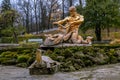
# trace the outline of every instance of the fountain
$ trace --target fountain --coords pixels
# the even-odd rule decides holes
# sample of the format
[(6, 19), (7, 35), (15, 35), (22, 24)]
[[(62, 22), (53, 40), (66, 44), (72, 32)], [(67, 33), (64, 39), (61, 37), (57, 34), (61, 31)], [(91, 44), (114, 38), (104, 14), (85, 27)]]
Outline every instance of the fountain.
[(66, 45), (69, 46), (77, 46), (75, 45), (79, 46), (80, 45), (81, 47), (81, 44), (87, 45), (91, 44), (91, 41), (93, 37), (89, 36), (84, 40), (82, 36), (78, 34), (79, 26), (83, 23), (84, 19), (84, 16), (81, 15), (76, 12), (76, 8), (73, 6), (69, 8), (69, 10), (70, 16), (69, 16), (62, 20), (55, 22), (53, 22), (54, 25), (58, 25), (58, 30), (61, 32), (57, 34), (45, 34), (46, 38), (43, 45), (41, 45), (41, 47), (50, 46), (48, 47), (55, 46), (60, 46), (62, 43), (64, 47)]
[[(84, 20), (84, 17), (76, 12), (76, 8), (73, 6), (69, 8), (70, 16), (69, 16), (62, 20), (55, 22), (53, 22), (54, 25), (58, 25), (59, 26), (58, 29), (60, 32), (60, 33), (52, 35), (53, 34), (45, 34), (46, 38), (43, 45), (40, 46), (41, 49), (44, 47), (56, 47), (54, 46), (58, 47), (65, 46), (63, 47), (76, 46), (89, 46), (91, 43), (92, 37), (90, 36), (87, 37), (85, 41), (83, 38), (83, 37), (78, 34), (78, 30), (80, 25), (81, 25)], [(57, 62), (51, 59), (50, 57), (46, 56), (42, 56), (41, 54), (41, 50), (38, 50), (37, 49), (36, 55), (36, 59), (34, 63), (29, 67), (30, 74), (46, 74), (53, 73), (59, 70), (60, 63)]]
[(34, 75), (47, 74), (52, 74), (58, 71), (59, 71), (60, 63), (58, 63), (58, 62), (51, 59), (50, 57), (46, 56), (42, 56), (41, 54), (41, 50), (39, 49), (37, 49), (36, 54), (36, 60), (32, 63), (34, 64), (31, 64), (30, 68), (29, 66), (29, 71), (30, 75)]

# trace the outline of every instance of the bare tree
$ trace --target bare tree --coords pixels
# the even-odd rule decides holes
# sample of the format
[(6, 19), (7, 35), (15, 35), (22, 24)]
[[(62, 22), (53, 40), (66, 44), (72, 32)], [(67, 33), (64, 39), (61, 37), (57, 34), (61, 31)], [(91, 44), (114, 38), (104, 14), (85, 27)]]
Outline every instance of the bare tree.
[[(41, 0), (39, 1), (40, 5), (39, 4), (40, 8), (39, 14), (40, 13), (39, 16), (39, 25), (41, 25), (41, 31), (43, 31), (46, 27), (47, 26), (46, 23), (46, 15), (47, 15), (45, 3), (46, 3), (44, 0), (44, 2)], [(41, 11), (42, 12), (40, 12), (40, 11)]]
[(38, 22), (38, 17), (37, 13), (38, 9), (37, 11), (38, 5), (38, 0), (33, 0), (33, 7), (35, 19), (35, 29), (37, 30), (35, 30), (37, 33), (37, 35), (39, 31)]
[(79, 0), (79, 4), (81, 7), (81, 9), (83, 5), (82, 4), (82, 0)]
[(64, 4), (65, 0), (62, 0), (62, 11), (63, 11), (62, 15), (62, 19), (64, 19), (65, 15), (64, 16), (64, 11), (65, 5)]
[(51, 21), (50, 23), (51, 19), (50, 21), (51, 15), (51, 13), (57, 9), (58, 9), (59, 6), (58, 1), (59, 0), (47, 0), (47, 5), (48, 17), (48, 26), (47, 24), (48, 29), (51, 28)]
[(30, 21), (29, 23), (30, 12), (30, 8), (31, 4), (30, 5), (30, 0), (19, 0), (18, 3), (19, 8), (22, 16), (23, 16), (23, 20), (25, 20), (25, 24), (27, 32), (29, 33), (30, 32), (29, 25)]
[[(64, 18), (67, 13), (68, 16), (67, 10), (68, 12), (68, 8), (76, 3), (76, 0), (60, 0), (62, 1), (58, 0), (18, 0), (14, 3), (17, 3), (17, 5), (15, 5), (15, 7), (21, 15), (22, 17), (21, 16), (23, 23), (21, 23), (25, 26), (28, 33), (32, 31), (33, 33), (33, 31), (36, 32), (43, 31), (44, 29), (48, 29), (52, 28), (52, 24), (50, 23), (52, 23), (51, 18), (54, 12), (55, 14), (54, 16), (58, 14), (60, 12), (56, 12), (61, 6), (62, 12), (62, 18)], [(81, 4), (83, 3), (81, 2), (80, 2)], [(83, 0), (78, 0), (81, 1)], [(16, 0), (12, 0), (14, 1)], [(61, 15), (61, 12), (60, 13)]]

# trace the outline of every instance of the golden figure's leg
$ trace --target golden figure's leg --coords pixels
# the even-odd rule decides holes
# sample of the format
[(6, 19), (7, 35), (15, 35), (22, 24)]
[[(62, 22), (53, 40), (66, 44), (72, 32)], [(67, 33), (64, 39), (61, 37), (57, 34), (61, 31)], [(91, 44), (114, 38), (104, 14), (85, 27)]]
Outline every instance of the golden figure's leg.
[(69, 33), (63, 36), (63, 40), (66, 41), (69, 39), (72, 34), (72, 32), (69, 32)]
[(83, 38), (79, 35), (78, 34), (78, 30), (75, 30), (72, 35), (71, 38), (72, 42), (74, 43), (78, 43), (78, 44), (82, 42)]

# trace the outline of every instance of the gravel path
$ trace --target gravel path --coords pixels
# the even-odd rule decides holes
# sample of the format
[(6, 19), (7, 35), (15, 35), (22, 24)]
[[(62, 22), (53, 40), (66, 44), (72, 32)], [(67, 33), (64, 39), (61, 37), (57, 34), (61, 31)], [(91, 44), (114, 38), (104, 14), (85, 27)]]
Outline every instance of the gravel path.
[(21, 68), (13, 66), (4, 66), (0, 65), (0, 80), (120, 80), (120, 63), (117, 64), (107, 65), (95, 67), (83, 69), (81, 71), (75, 72), (71, 72), (67, 73), (59, 72), (55, 74), (51, 75), (29, 75), (29, 70), (25, 68)]

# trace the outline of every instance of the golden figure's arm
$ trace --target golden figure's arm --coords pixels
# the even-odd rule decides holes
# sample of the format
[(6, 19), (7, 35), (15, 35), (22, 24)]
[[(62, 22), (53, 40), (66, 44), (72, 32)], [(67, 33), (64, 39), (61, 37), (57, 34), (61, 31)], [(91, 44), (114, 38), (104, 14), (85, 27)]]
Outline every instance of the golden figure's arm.
[(77, 17), (80, 18), (76, 20), (71, 23), (71, 24), (75, 24), (75, 25), (79, 24), (84, 21), (84, 17), (80, 15), (80, 16)]
[(64, 24), (68, 19), (68, 17), (65, 18), (65, 19), (55, 22), (53, 22), (53, 24), (57, 24), (59, 28), (58, 27), (59, 30), (66, 29), (66, 26), (61, 25)]
[(68, 19), (68, 17), (64, 19), (56, 22), (53, 22), (53, 24), (61, 24), (65, 23)]

